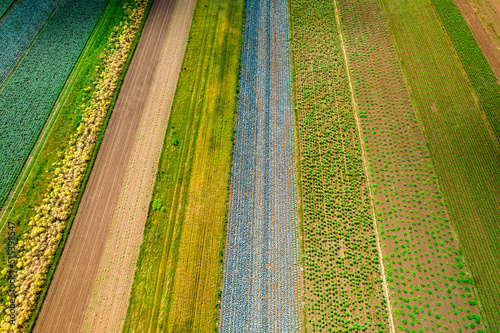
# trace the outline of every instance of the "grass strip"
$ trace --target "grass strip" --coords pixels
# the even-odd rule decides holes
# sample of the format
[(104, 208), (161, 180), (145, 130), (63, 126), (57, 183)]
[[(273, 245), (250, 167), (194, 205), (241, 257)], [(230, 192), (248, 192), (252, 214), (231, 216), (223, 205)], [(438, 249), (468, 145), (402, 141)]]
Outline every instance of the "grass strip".
[(222, 277), (222, 262), (228, 194), (228, 182), (232, 157), (234, 126), (244, 14), (244, 0), (225, 2), (214, 0), (199, 0), (195, 10), (184, 60), (178, 83), (160, 160), (154, 189), (135, 276), (124, 332), (164, 331), (175, 332), (205, 332), (217, 329), (220, 282)]

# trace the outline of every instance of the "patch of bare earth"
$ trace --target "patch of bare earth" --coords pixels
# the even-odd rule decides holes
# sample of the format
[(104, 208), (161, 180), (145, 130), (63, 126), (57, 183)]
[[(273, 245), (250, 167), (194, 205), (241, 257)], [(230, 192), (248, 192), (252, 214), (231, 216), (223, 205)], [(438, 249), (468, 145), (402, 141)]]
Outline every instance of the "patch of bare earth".
[(35, 327), (34, 332), (121, 332), (126, 315), (130, 293), (158, 163), (169, 115), (184, 54), (193, 13), (196, 1), (157, 0), (153, 4), (137, 48), (122, 87), (65, 247)]
[(496, 77), (498, 82), (500, 82), (500, 2), (493, 0), (486, 0), (482, 1), (472, 0), (454, 0), (463, 17), (486, 58)]

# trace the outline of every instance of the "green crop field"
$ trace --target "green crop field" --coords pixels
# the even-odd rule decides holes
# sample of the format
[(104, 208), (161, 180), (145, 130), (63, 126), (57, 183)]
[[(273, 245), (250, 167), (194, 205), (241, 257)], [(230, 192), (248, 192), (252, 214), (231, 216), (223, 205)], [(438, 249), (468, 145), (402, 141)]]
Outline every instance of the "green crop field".
[(465, 71), (450, 40), (443, 30), (441, 21), (430, 1), (419, 1), (409, 0), (394, 2), (383, 0), (383, 7), (409, 87), (416, 114), (423, 131), (430, 154), (434, 163), (446, 204), (466, 260), (472, 272), (473, 281), (482, 302), (487, 321), (493, 330), (499, 330), (500, 298), (499, 276), (500, 262), (499, 256), (500, 226), (497, 221), (500, 214), (500, 173), (500, 157), (499, 144), (484, 112), (478, 104), (473, 88), (470, 84)]
[[(107, 2), (106, 0), (94, 0), (82, 2), (76, 1), (63, 1), (54, 11), (15, 70), (0, 88), (0, 139), (4, 143), (0, 147), (0, 206), (1, 208), (32, 149), (73, 67), (77, 61)], [(79, 20), (79, 24), (71, 24), (71, 20)]]
[(333, 328), (348, 329), (375, 332), (386, 332), (389, 328), (383, 288), (368, 185), (364, 171), (361, 149), (342, 46), (332, 1), (318, 1), (311, 7), (308, 1), (291, 0), (290, 4), (295, 98), (298, 144), (300, 152), (301, 190), (303, 232), (305, 321), (307, 331), (320, 332)]
[(432, 3), (436, 9), (448, 34), (451, 39), (471, 83), (476, 92), (480, 105), (486, 114), (496, 134), (497, 138), (500, 138), (500, 87), (490, 67), (461, 14), (453, 0), (433, 0)]
[(237, 92), (244, 11), (244, 1), (222, 2), (218, 0), (200, 0), (196, 7), (185, 56), (172, 108), (153, 193), (153, 200), (150, 208), (134, 281), (124, 332), (212, 332), (218, 323), (218, 292), (220, 288), (222, 255), (224, 247), (225, 225), (227, 206), (236, 101), (234, 97)]
[(467, 328), (485, 329), (473, 290), (474, 286), (467, 272), (438, 182), (414, 110), (380, 4), (376, 2), (338, 0), (341, 17), (360, 120), (375, 210), (381, 237), (381, 246), (390, 296), (390, 306), (396, 331), (408, 331), (414, 328), (460, 331)]

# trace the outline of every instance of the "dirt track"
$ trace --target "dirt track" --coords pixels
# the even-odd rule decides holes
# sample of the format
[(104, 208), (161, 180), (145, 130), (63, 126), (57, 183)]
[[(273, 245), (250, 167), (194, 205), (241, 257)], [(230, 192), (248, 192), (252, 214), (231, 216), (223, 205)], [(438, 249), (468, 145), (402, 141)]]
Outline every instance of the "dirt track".
[(120, 332), (125, 319), (134, 272), (142, 237), (164, 135), (180, 69), (184, 54), (189, 30), (196, 1), (156, 0), (153, 5), (115, 107), (63, 253), (33, 332)]
[(455, 2), (487, 60), (495, 75), (497, 77), (497, 81), (500, 82), (500, 48), (500, 39), (497, 37), (494, 29), (500, 27), (500, 13), (495, 10), (500, 8), (494, 8), (490, 5), (500, 6), (494, 1), (483, 1), (481, 5), (472, 7), (468, 0), (455, 0)]

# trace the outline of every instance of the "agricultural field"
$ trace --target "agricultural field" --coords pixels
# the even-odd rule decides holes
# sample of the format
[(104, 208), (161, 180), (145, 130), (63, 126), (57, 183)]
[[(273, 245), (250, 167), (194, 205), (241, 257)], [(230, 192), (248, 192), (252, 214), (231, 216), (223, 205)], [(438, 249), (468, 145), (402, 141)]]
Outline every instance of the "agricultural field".
[(497, 82), (500, 82), (500, 16), (500, 3), (497, 1), (485, 0), (487, 1), (477, 0), (455, 0), (455, 3), (460, 12), (456, 17), (463, 17), (469, 29), (488, 62), (497, 79)]
[(380, 239), (387, 284), (390, 294), (390, 308), (397, 331), (416, 329), (450, 330), (456, 332), (484, 329), (470, 277), (464, 263), (442, 194), (425, 144), (425, 140), (417, 120), (398, 60), (380, 4), (376, 2), (338, 0), (359, 118), (369, 173), (369, 178), (380, 235)]
[(2, 19), (5, 14), (10, 8), (15, 1), (16, 0), (0, 0), (0, 20)]
[(263, 332), (500, 333), (500, 4), (494, 0), (0, 0), (0, 332), (35, 332)]
[[(494, 74), (491, 67), (496, 68), (500, 66), (500, 63), (496, 63), (490, 58), (490, 64), (477, 43), (466, 22), (462, 17), (460, 12), (455, 4), (452, 0), (433, 0), (432, 3), (440, 17), (449, 37), (452, 41), (456, 51), (460, 59), (478, 99), (481, 108), (485, 113), (498, 139), (500, 139), (500, 100), (500, 87)], [(495, 55), (500, 55), (500, 50), (495, 50)]]
[[(0, 149), (0, 208), (3, 204), (21, 170), (47, 119), (58, 96), (86, 43), (107, 2), (106, 0), (91, 0), (83, 2), (76, 0), (63, 0), (59, 5), (46, 23), (27, 53), (14, 71), (0, 89), (0, 139), (3, 143)], [(18, 15), (16, 4), (2, 19), (2, 24), (10, 19), (10, 15)], [(0, 53), (9, 59), (10, 53)], [(17, 29), (18, 25), (11, 25), (10, 29)], [(1, 58), (1, 63), (11, 61)], [(38, 11), (38, 15), (45, 15), (43, 11)], [(79, 24), (73, 24), (73, 20), (78, 20)], [(29, 5), (21, 8), (30, 9)]]
[(418, 1), (408, 0), (398, 3), (383, 0), (383, 8), (410, 93), (418, 122), (421, 127), (433, 166), (439, 179), (439, 186), (453, 227), (460, 245), (463, 257), (471, 274), (472, 285), (476, 288), (477, 295), (484, 317), (484, 321), (492, 331), (500, 331), (500, 304), (499, 271), (500, 265), (498, 251), (500, 228), (498, 221), (500, 214), (499, 196), (500, 180), (500, 153), (499, 144), (489, 117), (481, 108), (481, 103), (465, 71), (449, 38), (445, 33), (438, 14), (430, 1)]
[(219, 315), (221, 274), (223, 259), (226, 217), (232, 154), (234, 122), (237, 99), (239, 64), (243, 31), (245, 1), (199, 0), (196, 5), (186, 50), (169, 119), (144, 232), (144, 240), (141, 247), (123, 332), (212, 332), (217, 328)]
[[(26, 169), (26, 175), (19, 181), (22, 183), (11, 197), (10, 204), (2, 212), (2, 224), (12, 234), (17, 236), (18, 243), (13, 252), (17, 253), (18, 263), (16, 269), (9, 271), (6, 261), (6, 253), (2, 253), (2, 291), (7, 291), (12, 285), (11, 279), (15, 278), (16, 288), (14, 293), (2, 293), (2, 330), (8, 332), (17, 332), (31, 329), (52, 275), (54, 266), (62, 249), (61, 240), (66, 238), (74, 213), (81, 194), (81, 186), (85, 184), (88, 168), (103, 133), (103, 127), (109, 115), (108, 111), (120, 83), (120, 75), (131, 53), (131, 49), (143, 15), (137, 15), (141, 10), (134, 1), (119, 0), (111, 2), (92, 34), (80, 58), (60, 95), (53, 112)], [(12, 295), (16, 296), (14, 325), (4, 313), (5, 307), (13, 303)], [(134, 14), (139, 21), (136, 26), (130, 29)], [(14, 239), (8, 237), (9, 247)], [(8, 240), (2, 237), (3, 245)], [(117, 34), (117, 27), (121, 28), (121, 32)]]
[(60, 0), (56, 1), (52, 0), (37, 1), (35, 4), (30, 0), (18, 0), (11, 8), (8, 14), (0, 20), (0, 34), (2, 38), (0, 41), (0, 59), (3, 59), (0, 63), (0, 86), (1, 88), (8, 75), (12, 70), (26, 51), (29, 45), (33, 42), (35, 37), (50, 15), (60, 2)]
[(298, 141), (300, 160), (303, 242), (304, 291), (306, 332), (352, 331), (389, 332), (389, 324), (383, 287), (376, 235), (374, 228), (368, 183), (364, 171), (362, 155), (345, 61), (333, 3), (329, 1), (316, 1), (313, 7), (309, 1), (291, 0), (291, 28)]
[(298, 332), (301, 328), (299, 261), (299, 251), (297, 197), (297, 186), (295, 168), (294, 123), (292, 104), (292, 85), (287, 1), (283, 0), (265, 1), (247, 0), (238, 101), (235, 141), (231, 181), (220, 319), (220, 332)]

